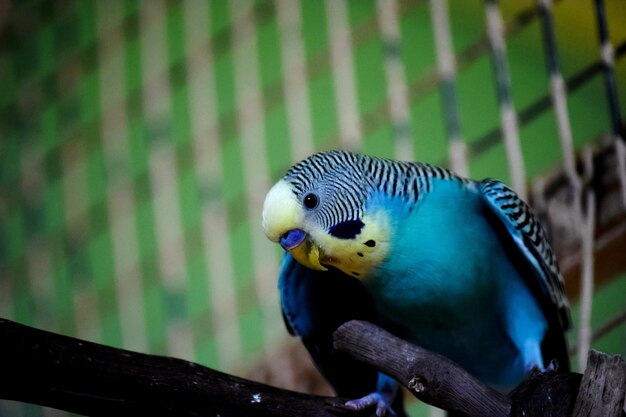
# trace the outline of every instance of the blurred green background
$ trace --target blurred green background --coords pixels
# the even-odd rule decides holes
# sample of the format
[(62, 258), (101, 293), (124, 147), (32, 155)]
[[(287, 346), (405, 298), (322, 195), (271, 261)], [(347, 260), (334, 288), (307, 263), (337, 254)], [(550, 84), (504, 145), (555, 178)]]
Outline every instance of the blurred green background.
[[(419, 0), (391, 2), (397, 19), (390, 22), (395, 37), (384, 37), (379, 5), (375, 0), (175, 1), (0, 0), (0, 317), (56, 332), (128, 349), (185, 358), (231, 373), (247, 373), (288, 341), (279, 310), (275, 281), (280, 253), (261, 233), (260, 214), (264, 194), (292, 163), (316, 150), (345, 147), (384, 157), (394, 156), (446, 165), (448, 153), (441, 98), (436, 76), (436, 57), (429, 3)], [(477, 0), (451, 0), (449, 5), (453, 42), (460, 70), (457, 83), (462, 132), (470, 148), (470, 176), (509, 179), (505, 151), (499, 135), (500, 120), (491, 60), (486, 43), (484, 3)], [(515, 109), (522, 111), (550, 93), (539, 19), (520, 24), (519, 14), (537, 7), (534, 1), (506, 0), (499, 3), (509, 31), (507, 44)], [(555, 26), (562, 72), (569, 80), (600, 58), (593, 1), (565, 0), (555, 2)], [(611, 129), (601, 72), (569, 93), (569, 108), (576, 149), (595, 143)], [(557, 169), (562, 159), (553, 110), (549, 110), (521, 126), (522, 149), (529, 179)], [(597, 289), (593, 321), (597, 324), (626, 306), (626, 276)], [(607, 1), (611, 40), (615, 46), (626, 41), (626, 1)], [(622, 326), (593, 345), (603, 351), (625, 354), (626, 332)], [(54, 411), (5, 401), (0, 403), (0, 415), (64, 415)], [(618, 95), (626, 106), (626, 59), (616, 59)], [(396, 118), (392, 86), (401, 86), (408, 108)], [(415, 406), (416, 416), (426, 412), (425, 407)], [(497, 140), (484, 140), (493, 131)]]

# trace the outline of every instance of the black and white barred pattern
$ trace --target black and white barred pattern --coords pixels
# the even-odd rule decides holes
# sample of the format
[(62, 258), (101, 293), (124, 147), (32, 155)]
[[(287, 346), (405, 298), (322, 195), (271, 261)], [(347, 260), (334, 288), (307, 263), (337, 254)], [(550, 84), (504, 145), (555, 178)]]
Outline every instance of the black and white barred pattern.
[(363, 217), (363, 206), (362, 201), (365, 195), (366, 189), (362, 179), (359, 175), (358, 159), (356, 155), (342, 152), (328, 152), (314, 155), (298, 163), (291, 168), (284, 177), (291, 185), (294, 193), (299, 200), (303, 201), (304, 197), (312, 193), (319, 198), (320, 206), (315, 208), (315, 219), (328, 230), (332, 226), (348, 220), (355, 220)]
[(541, 225), (533, 214), (530, 208), (524, 201), (520, 199), (514, 191), (504, 184), (496, 180), (488, 179), (480, 182), (480, 190), (493, 207), (499, 211), (517, 231), (521, 237), (525, 245), (538, 261), (545, 274), (543, 285), (554, 304), (558, 309), (561, 321), (565, 329), (570, 327), (569, 305), (565, 296), (564, 281), (559, 269), (556, 257), (548, 241), (546, 233)]
[(427, 164), (390, 160), (342, 151), (329, 151), (316, 154), (296, 164), (287, 172), (284, 179), (290, 183), (297, 198), (301, 201), (309, 192), (319, 195), (321, 207), (317, 208), (318, 221), (327, 228), (342, 222), (359, 219), (363, 216), (365, 196), (373, 190), (382, 192), (393, 197), (399, 197), (410, 203), (416, 203), (422, 194), (430, 192), (433, 178), (449, 179), (466, 183), (470, 181), (457, 176), (448, 170)]

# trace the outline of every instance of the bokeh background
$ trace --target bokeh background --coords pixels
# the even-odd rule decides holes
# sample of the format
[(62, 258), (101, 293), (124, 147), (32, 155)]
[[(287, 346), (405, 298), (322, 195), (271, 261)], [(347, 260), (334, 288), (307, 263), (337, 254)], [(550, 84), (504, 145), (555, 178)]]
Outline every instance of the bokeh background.
[[(253, 376), (283, 386), (323, 391), (301, 352), (282, 327), (275, 281), (281, 252), (263, 236), (259, 221), (264, 194), (291, 164), (317, 150), (340, 148), (358, 150), (378, 156), (417, 160), (448, 166), (448, 144), (430, 4), (423, 0), (255, 0), (176, 1), (2, 0), (0, 4), (0, 316), (28, 325), (121, 348), (185, 358), (230, 373)], [(448, 9), (457, 68), (456, 89), (461, 134), (466, 144), (470, 176), (511, 180), (500, 128), (500, 114), (483, 0), (450, 0)], [(553, 107), (532, 107), (548, 97), (551, 89), (536, 1), (502, 0), (499, 4), (503, 19), (514, 107), (520, 116), (520, 139), (528, 183), (557, 171), (563, 162)], [(562, 0), (554, 3), (554, 24), (560, 68), (569, 85), (568, 104), (575, 150), (598, 147), (612, 128), (602, 70), (598, 70), (600, 51), (594, 1)], [(626, 106), (626, 1), (606, 0), (610, 40), (617, 49), (615, 60), (617, 95)], [(592, 322), (596, 326), (626, 308), (626, 274), (612, 274), (595, 287)], [(0, 416), (61, 416), (67, 413), (0, 400)], [(605, 352), (626, 354), (626, 330), (623, 324), (592, 344)], [(412, 415), (425, 415), (431, 411), (414, 402)], [(572, 295), (576, 318), (578, 302)]]

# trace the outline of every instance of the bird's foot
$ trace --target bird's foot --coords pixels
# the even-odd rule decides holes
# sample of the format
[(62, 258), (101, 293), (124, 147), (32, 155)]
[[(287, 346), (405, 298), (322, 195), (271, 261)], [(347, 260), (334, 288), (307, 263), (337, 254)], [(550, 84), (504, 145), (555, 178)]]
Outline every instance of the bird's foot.
[(545, 368), (536, 365), (530, 366), (530, 375), (534, 375), (551, 372), (556, 372), (559, 368), (559, 364), (557, 360), (553, 358)]
[(545, 372), (554, 372), (558, 370), (559, 368), (559, 364), (557, 360), (556, 359), (552, 359), (549, 363), (547, 367), (545, 368)]
[(381, 394), (377, 392), (373, 392), (359, 399), (351, 400), (346, 402), (344, 406), (353, 411), (359, 411), (374, 407), (376, 408), (376, 414), (378, 417), (391, 416), (397, 416), (387, 399)]

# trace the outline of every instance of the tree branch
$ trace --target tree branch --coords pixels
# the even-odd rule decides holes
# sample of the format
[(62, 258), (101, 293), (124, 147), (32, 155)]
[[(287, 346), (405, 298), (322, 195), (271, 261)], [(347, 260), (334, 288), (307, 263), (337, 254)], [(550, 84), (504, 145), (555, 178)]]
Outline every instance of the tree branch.
[[(39, 404), (89, 416), (128, 415), (177, 416), (318, 417), (348, 416), (353, 417), (371, 416), (373, 412), (354, 412), (344, 408), (345, 399), (307, 395), (277, 388), (219, 372), (184, 360), (131, 352), (31, 328), (0, 318), (0, 398)], [(376, 367), (404, 384), (420, 400), (449, 411), (470, 416), (544, 416), (595, 415), (620, 416), (626, 388), (626, 365), (621, 357), (590, 352), (589, 364), (582, 383), (580, 374), (549, 372), (532, 375), (507, 397), (483, 385), (447, 358), (410, 344), (367, 322), (353, 321), (341, 326), (335, 333), (335, 348)]]
[(590, 349), (588, 356), (587, 368), (583, 376), (580, 388), (580, 392), (576, 400), (575, 417), (594, 416), (617, 416), (621, 414), (624, 404), (624, 399), (626, 392), (626, 362), (618, 355), (610, 356)]
[(394, 336), (378, 327), (364, 321), (351, 321), (338, 328), (334, 335), (336, 349), (348, 353), (357, 359), (376, 367), (405, 385), (420, 400), (443, 409), (472, 416), (509, 416), (511, 404), (510, 399), (482, 384), (447, 358), (411, 344)]
[(306, 417), (365, 416), (371, 414), (348, 411), (343, 406), (345, 399), (313, 396), (280, 389), (222, 373), (185, 360), (132, 352), (105, 346), (24, 326), (4, 319), (0, 319), (0, 398), (33, 403), (91, 416), (132, 415), (175, 416), (193, 416)]

